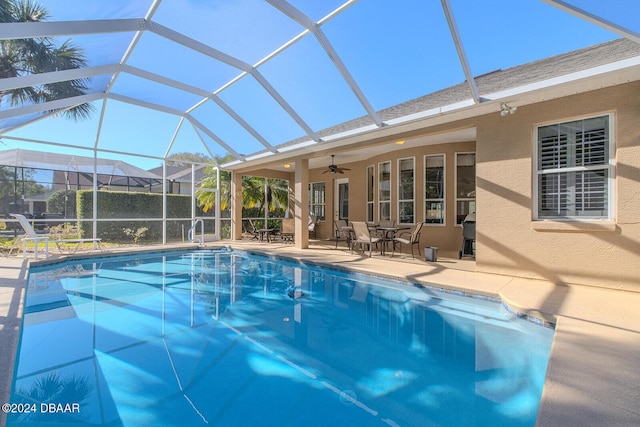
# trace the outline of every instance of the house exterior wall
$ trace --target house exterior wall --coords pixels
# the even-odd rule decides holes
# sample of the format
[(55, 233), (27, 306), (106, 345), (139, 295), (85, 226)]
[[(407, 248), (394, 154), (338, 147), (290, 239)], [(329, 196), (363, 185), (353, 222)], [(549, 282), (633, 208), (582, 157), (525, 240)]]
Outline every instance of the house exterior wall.
[[(496, 113), (478, 119), (477, 126), (477, 271), (545, 279), (557, 283), (579, 283), (640, 291), (640, 121), (640, 83), (636, 82), (607, 89), (603, 89), (519, 108), (515, 114), (503, 117)], [(616, 177), (614, 186), (613, 221), (534, 221), (534, 130), (537, 125), (562, 122), (611, 112), (614, 114), (615, 162)]]
[[(397, 159), (415, 156), (415, 220), (424, 221), (424, 154), (446, 154), (446, 225), (428, 225), (423, 229), (420, 247), (437, 246), (442, 253), (455, 257), (461, 246), (462, 230), (455, 222), (455, 152), (476, 152), (476, 185), (477, 219), (476, 266), (477, 271), (549, 280), (555, 283), (577, 283), (640, 291), (640, 81), (519, 107), (516, 113), (503, 117), (498, 112), (425, 130), (425, 134), (471, 126), (476, 126), (476, 141), (434, 145), (413, 149), (402, 149), (372, 157), (364, 161), (351, 163), (340, 162), (340, 155), (336, 155), (336, 164), (352, 169), (343, 175), (322, 174), (322, 169), (310, 170), (310, 182), (326, 182), (326, 220), (319, 226), (318, 237), (327, 239), (333, 237), (334, 195), (334, 178), (349, 178), (350, 190), (349, 202), (350, 220), (364, 220), (366, 216), (366, 167), (373, 164), (377, 175), (379, 162), (392, 161), (392, 218), (397, 218)], [(538, 125), (563, 122), (613, 113), (613, 136), (615, 140), (615, 177), (613, 187), (613, 221), (534, 221), (534, 154), (535, 150), (534, 131)]]

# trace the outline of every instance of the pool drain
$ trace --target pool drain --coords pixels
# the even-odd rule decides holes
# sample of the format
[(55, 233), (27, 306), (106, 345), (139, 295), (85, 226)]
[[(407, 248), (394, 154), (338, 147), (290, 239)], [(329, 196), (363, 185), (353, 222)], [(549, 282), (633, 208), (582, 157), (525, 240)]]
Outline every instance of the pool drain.
[(340, 399), (341, 403), (348, 405), (354, 404), (357, 400), (357, 396), (356, 393), (351, 390), (345, 390), (340, 393)]

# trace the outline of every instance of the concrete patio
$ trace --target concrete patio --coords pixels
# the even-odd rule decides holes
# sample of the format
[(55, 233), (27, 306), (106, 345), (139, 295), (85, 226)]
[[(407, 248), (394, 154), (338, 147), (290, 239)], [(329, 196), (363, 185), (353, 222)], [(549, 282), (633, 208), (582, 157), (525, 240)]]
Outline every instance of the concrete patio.
[[(333, 242), (312, 241), (309, 249), (297, 250), (293, 245), (280, 243), (260, 244), (256, 242), (240, 241), (217, 244), (212, 242), (208, 246), (228, 245), (234, 248), (284, 256), (315, 262), (337, 264), (355, 270), (407, 280), (413, 282), (500, 297), (507, 304), (521, 313), (556, 323), (555, 334), (538, 419), (538, 426), (629, 426), (640, 425), (640, 300), (640, 293), (573, 285), (557, 285), (542, 281), (479, 273), (475, 272), (475, 262), (468, 258), (457, 260), (457, 254), (440, 254), (437, 262), (431, 263), (406, 254), (381, 257), (379, 253), (370, 258), (358, 253), (350, 254), (342, 242), (336, 251)], [(28, 274), (29, 262), (21, 257), (0, 258), (0, 404), (9, 401), (15, 355), (20, 335), (25, 283)], [(115, 249), (109, 252), (161, 250), (168, 247), (139, 247)], [(5, 415), (0, 413), (0, 426), (5, 424)], [(170, 248), (184, 248), (192, 245), (177, 245)], [(86, 252), (75, 256), (87, 257)]]

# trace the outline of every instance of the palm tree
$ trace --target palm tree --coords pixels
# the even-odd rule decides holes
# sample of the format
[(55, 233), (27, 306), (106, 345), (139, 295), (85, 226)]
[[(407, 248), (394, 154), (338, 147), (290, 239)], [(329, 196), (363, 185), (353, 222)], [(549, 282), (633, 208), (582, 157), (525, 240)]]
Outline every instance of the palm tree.
[[(0, 79), (85, 67), (87, 63), (82, 50), (68, 40), (57, 46), (53, 39), (45, 37), (40, 38), (0, 40)], [(24, 87), (0, 92), (0, 102), (7, 98), (12, 106), (45, 102), (82, 95), (87, 92), (89, 79), (76, 79), (66, 81), (54, 82), (32, 87)], [(36, 22), (45, 21), (49, 15), (49, 11), (41, 5), (29, 0), (0, 0), (0, 22), (5, 23)], [(94, 109), (92, 105), (85, 103), (72, 108), (60, 111), (64, 116), (76, 120), (88, 118)]]
[(243, 183), (243, 194), (249, 189), (251, 200), (255, 202), (254, 206), (260, 206), (259, 215), (260, 217), (265, 210), (270, 211), (278, 209), (288, 209), (289, 195), (288, 182), (284, 180), (270, 178), (248, 177), (248, 184), (249, 188)]
[[(287, 209), (289, 202), (289, 191), (287, 181), (269, 178), (266, 179), (266, 192), (265, 189), (265, 178), (249, 176), (243, 176), (242, 181), (242, 204), (243, 208), (250, 208), (259, 207), (258, 217), (263, 215), (265, 209), (272, 211), (276, 209)], [(220, 209), (223, 210), (229, 209), (231, 204), (231, 173), (227, 171), (220, 171)], [(196, 195), (200, 205), (206, 213), (215, 205), (215, 193), (204, 190), (197, 190)], [(212, 167), (205, 170), (206, 175), (200, 183), (200, 187), (205, 188), (216, 188), (217, 176), (215, 169)]]

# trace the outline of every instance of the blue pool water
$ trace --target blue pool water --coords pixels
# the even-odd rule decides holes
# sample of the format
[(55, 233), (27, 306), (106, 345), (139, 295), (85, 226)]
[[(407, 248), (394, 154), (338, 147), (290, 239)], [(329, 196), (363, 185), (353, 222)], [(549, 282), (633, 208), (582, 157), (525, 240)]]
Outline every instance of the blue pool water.
[(95, 425), (246, 426), (534, 426), (554, 331), (512, 316), (498, 302), (342, 271), (234, 251), (197, 251), (105, 258), (30, 269), (23, 328), (16, 368), (8, 425), (49, 423)]

